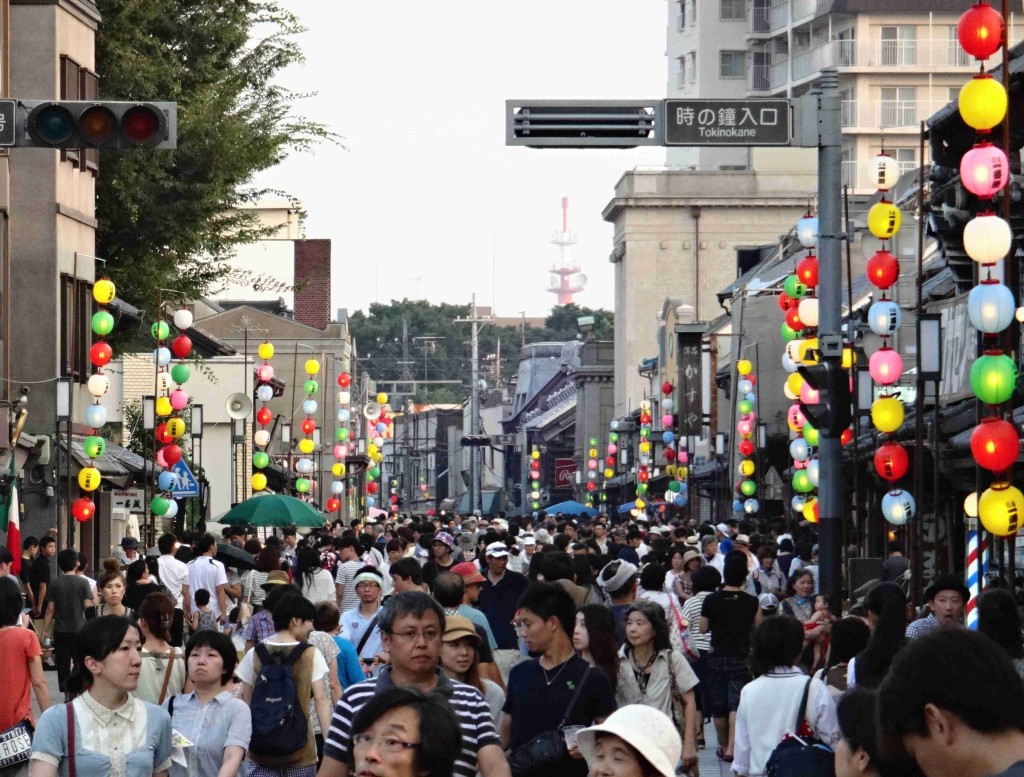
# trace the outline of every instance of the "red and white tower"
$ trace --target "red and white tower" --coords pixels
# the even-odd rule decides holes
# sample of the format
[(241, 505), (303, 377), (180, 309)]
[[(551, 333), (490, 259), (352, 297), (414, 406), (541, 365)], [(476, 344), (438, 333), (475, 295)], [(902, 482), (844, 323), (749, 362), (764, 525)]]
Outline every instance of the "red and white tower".
[(568, 230), (568, 211), (569, 201), (568, 197), (562, 197), (562, 231), (556, 232), (550, 242), (559, 247), (559, 259), (550, 269), (550, 283), (548, 291), (557, 295), (557, 305), (573, 304), (574, 294), (582, 292), (587, 282), (587, 278), (580, 270), (579, 264), (573, 255), (572, 248), (578, 241), (576, 235)]

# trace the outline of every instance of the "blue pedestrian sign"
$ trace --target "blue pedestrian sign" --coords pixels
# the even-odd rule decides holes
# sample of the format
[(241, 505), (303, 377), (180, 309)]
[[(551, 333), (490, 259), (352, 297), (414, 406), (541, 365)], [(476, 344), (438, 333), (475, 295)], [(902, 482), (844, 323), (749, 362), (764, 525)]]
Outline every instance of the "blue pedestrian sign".
[(199, 497), (199, 492), (198, 483), (194, 475), (186, 463), (184, 459), (179, 459), (170, 469), (177, 477), (177, 483), (172, 492), (173, 498)]

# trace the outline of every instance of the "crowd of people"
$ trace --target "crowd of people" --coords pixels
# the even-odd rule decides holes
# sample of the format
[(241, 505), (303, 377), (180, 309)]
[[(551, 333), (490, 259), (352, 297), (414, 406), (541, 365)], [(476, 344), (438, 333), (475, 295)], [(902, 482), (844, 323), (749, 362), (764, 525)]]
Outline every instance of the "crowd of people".
[[(908, 605), (906, 567), (889, 562), (871, 588), (836, 617), (820, 594), (814, 536), (785, 534), (742, 522), (697, 526), (634, 518), (623, 523), (542, 513), (524, 520), (479, 517), (339, 523), (301, 535), (293, 528), (269, 535), (230, 526), (219, 539), (204, 531), (164, 535), (146, 552), (128, 536), (94, 580), (78, 550), (57, 550), (52, 537), (26, 538), (20, 576), (10, 574), (13, 557), (0, 547), (0, 664), (6, 668), (6, 694), (0, 694), (0, 777), (110, 776), (308, 777), (446, 775), (497, 777), (698, 775), (699, 751), (713, 747), (721, 771), (743, 776), (1024, 777), (1024, 643), (1019, 607), (1008, 590), (988, 590), (978, 600), (979, 630), (962, 628), (968, 593), (958, 575), (938, 575), (922, 593), (927, 606), (919, 613)], [(63, 704), (50, 698), (43, 663), (53, 660)]]

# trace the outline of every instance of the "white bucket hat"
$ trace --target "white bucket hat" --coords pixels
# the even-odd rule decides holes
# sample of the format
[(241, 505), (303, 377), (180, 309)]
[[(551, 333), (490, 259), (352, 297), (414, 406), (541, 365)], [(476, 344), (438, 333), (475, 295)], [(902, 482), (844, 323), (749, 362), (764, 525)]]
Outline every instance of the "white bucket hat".
[(661, 712), (649, 706), (638, 704), (633, 704), (618, 708), (601, 724), (584, 729), (577, 734), (577, 745), (589, 767), (595, 758), (596, 738), (598, 734), (605, 733), (617, 736), (630, 745), (664, 777), (675, 777), (682, 750), (680, 737), (673, 722)]

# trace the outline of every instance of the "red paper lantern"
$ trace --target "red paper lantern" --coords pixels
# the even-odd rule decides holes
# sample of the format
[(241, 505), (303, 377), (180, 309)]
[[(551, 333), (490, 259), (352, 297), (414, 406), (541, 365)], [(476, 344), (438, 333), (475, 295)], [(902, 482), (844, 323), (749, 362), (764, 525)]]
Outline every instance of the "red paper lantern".
[(112, 355), (112, 348), (106, 341), (98, 341), (91, 346), (90, 353), (90, 360), (93, 365), (97, 367), (104, 367), (111, 361)]
[(993, 472), (1001, 472), (1009, 468), (1017, 458), (1019, 447), (1019, 439), (1014, 425), (1002, 419), (993, 416), (984, 418), (973, 430), (970, 440), (972, 455), (981, 467)]
[(638, 481), (644, 483), (648, 482), (649, 478), (649, 474), (646, 469), (642, 469), (638, 472), (637, 477)]
[(844, 446), (850, 443), (853, 439), (853, 433), (852, 429), (848, 427), (841, 432), (840, 440), (842, 445)]
[(262, 426), (266, 426), (270, 424), (273, 418), (272, 412), (268, 407), (264, 406), (257, 411), (255, 417), (257, 422)]
[(605, 465), (610, 468), (614, 468), (616, 465), (616, 460), (614, 456), (608, 456), (605, 460)]
[(666, 461), (672, 461), (675, 459), (676, 455), (674, 450), (670, 448), (666, 448), (664, 452), (664, 457)]
[(351, 382), (351, 376), (348, 372), (343, 372), (338, 375), (337, 382), (340, 388), (346, 388), (350, 386)]
[(866, 274), (870, 282), (877, 287), (884, 290), (890, 288), (897, 281), (899, 274), (899, 263), (897, 258), (890, 252), (883, 250), (878, 250), (866, 263)]
[(908, 457), (905, 449), (900, 445), (893, 443), (888, 443), (879, 447), (874, 456), (874, 465), (877, 473), (884, 479), (891, 482), (897, 481), (905, 475), (908, 467)]
[(379, 489), (379, 485), (375, 482), (369, 482), (366, 486), (366, 490), (368, 494), (372, 495), (377, 493)]
[(335, 498), (330, 498), (327, 502), (326, 506), (328, 512), (334, 512), (340, 510), (341, 503), (339, 499)]
[(535, 471), (540, 469), (540, 461), (535, 459), (530, 461), (530, 469)]
[(739, 451), (742, 456), (747, 457), (751, 456), (754, 453), (755, 449), (754, 443), (750, 440), (742, 440), (739, 444)]
[(303, 433), (307, 435), (312, 435), (316, 427), (315, 421), (311, 418), (307, 418), (302, 421), (301, 428)]
[(428, 511), (428, 516), (430, 517), (434, 517), (436, 513), (435, 509), (431, 507)]
[(781, 310), (785, 312), (798, 304), (794, 299), (784, 292), (782, 292), (778, 299), (778, 303)]
[(596, 490), (596, 483), (592, 481), (588, 481), (587, 486), (587, 490), (592, 492), (592, 491)]
[(1000, 12), (985, 3), (979, 2), (969, 9), (960, 17), (957, 28), (957, 36), (960, 44), (966, 52), (976, 59), (985, 60), (998, 51), (1001, 47), (1004, 25), (1004, 20)]
[(796, 306), (788, 310), (785, 317), (787, 325), (795, 331), (799, 331), (805, 328), (805, 324), (800, 320), (798, 309)]
[(192, 341), (188, 336), (181, 334), (172, 341), (171, 346), (171, 350), (175, 357), (182, 359), (188, 357), (192, 350)]
[(182, 452), (179, 446), (175, 444), (170, 444), (161, 449), (164, 459), (169, 467), (173, 467), (182, 457)]
[(83, 522), (90, 520), (95, 514), (95, 505), (93, 501), (87, 498), (79, 498), (72, 503), (72, 513), (76, 521)]
[(167, 429), (167, 423), (160, 423), (155, 430), (155, 436), (158, 443), (162, 445), (166, 445), (172, 443), (174, 439), (173, 435), (171, 435)]
[(651, 424), (652, 416), (648, 413), (641, 413), (640, 418), (640, 423), (643, 425), (647, 425)]
[(664, 381), (661, 387), (661, 390), (664, 395), (670, 395), (674, 389), (674, 387), (672, 383), (668, 381)]
[(813, 255), (808, 255), (796, 265), (796, 273), (801, 283), (810, 288), (817, 287), (819, 275), (818, 264), (818, 259)]

